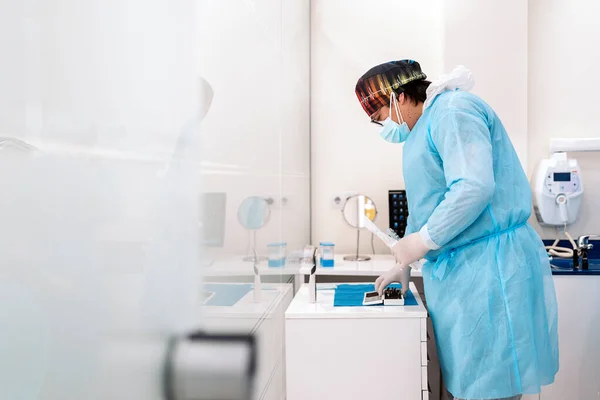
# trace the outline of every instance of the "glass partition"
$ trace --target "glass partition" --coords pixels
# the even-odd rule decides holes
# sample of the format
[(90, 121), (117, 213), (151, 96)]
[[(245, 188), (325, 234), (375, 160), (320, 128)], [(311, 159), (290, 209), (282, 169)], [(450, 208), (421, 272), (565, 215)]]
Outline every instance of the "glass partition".
[(259, 352), (255, 398), (285, 399), (284, 336), (284, 313), (299, 283), (299, 271), (303, 248), (309, 241), (309, 31), (310, 2), (306, 1), (288, 2), (280, 0), (269, 0), (261, 2), (248, 1), (202, 2), (199, 11), (199, 74), (205, 78), (215, 94), (210, 109), (201, 125), (203, 210), (205, 234), (210, 236), (205, 242), (204, 295), (207, 299), (204, 318), (205, 328), (211, 331), (249, 332), (256, 335)]
[(309, 239), (309, 2), (180, 0), (53, 1), (32, 0), (1, 8), (3, 72), (0, 76), (0, 171), (3, 190), (0, 199), (0, 314), (5, 323), (0, 336), (2, 389), (3, 397), (29, 399), (164, 399), (165, 365), (171, 338), (194, 332), (253, 334), (258, 344), (258, 364), (253, 399), (285, 399), (284, 312), (294, 292), (300, 252)]

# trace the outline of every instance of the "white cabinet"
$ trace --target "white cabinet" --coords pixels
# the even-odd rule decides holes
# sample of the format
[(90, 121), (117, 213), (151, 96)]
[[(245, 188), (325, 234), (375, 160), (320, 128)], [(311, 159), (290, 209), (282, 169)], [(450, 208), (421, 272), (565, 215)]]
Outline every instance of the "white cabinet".
[(426, 328), (427, 313), (413, 283), (411, 289), (419, 305), (392, 307), (333, 307), (334, 290), (323, 290), (325, 285), (331, 288), (332, 284), (322, 284), (318, 293), (318, 303), (309, 304), (307, 286), (301, 287), (286, 312), (286, 326), (287, 400), (328, 400), (332, 399), (361, 400), (375, 396), (379, 398), (397, 398), (402, 387), (402, 399), (417, 399), (428, 398)]
[(560, 368), (555, 380), (555, 383), (542, 389), (541, 400), (562, 400), (567, 399), (596, 400), (600, 399), (600, 276), (554, 276), (558, 305)]
[[(203, 310), (202, 328), (210, 332), (253, 334), (257, 341), (257, 368), (254, 389), (253, 399), (268, 400), (285, 400), (285, 390), (284, 313), (292, 300), (293, 288), (291, 284), (263, 284), (260, 302), (254, 302), (252, 290), (232, 307), (218, 307), (206, 306)], [(223, 285), (233, 285), (231, 282)]]

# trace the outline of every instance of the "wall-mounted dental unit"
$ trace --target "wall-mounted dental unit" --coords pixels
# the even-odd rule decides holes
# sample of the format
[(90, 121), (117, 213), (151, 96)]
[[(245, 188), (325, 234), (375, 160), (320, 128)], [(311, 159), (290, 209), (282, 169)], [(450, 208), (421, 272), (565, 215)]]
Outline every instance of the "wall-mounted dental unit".
[[(600, 138), (578, 139), (561, 139), (551, 139), (550, 149), (551, 157), (540, 162), (532, 179), (534, 212), (539, 223), (543, 226), (554, 226), (557, 232), (557, 237), (554, 245), (546, 247), (551, 255), (558, 257), (573, 257), (573, 250), (577, 248), (575, 242), (567, 231), (567, 225), (573, 224), (578, 218), (584, 191), (584, 184), (579, 164), (576, 159), (567, 157), (567, 152), (589, 152), (600, 151)], [(558, 227), (562, 227), (566, 236), (572, 245), (573, 249), (558, 247)]]

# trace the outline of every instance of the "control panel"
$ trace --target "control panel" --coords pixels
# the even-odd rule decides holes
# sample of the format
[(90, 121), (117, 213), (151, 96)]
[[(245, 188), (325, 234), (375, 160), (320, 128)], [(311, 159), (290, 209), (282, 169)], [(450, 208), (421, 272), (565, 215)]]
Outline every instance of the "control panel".
[(568, 195), (580, 191), (581, 186), (579, 176), (579, 171), (575, 169), (566, 171), (557, 169), (549, 167), (547, 172), (545, 182), (544, 190), (549, 194), (554, 195), (563, 194)]
[(405, 190), (390, 190), (388, 194), (389, 206), (389, 228), (393, 231), (400, 237), (404, 236), (406, 231), (408, 218), (408, 204)]

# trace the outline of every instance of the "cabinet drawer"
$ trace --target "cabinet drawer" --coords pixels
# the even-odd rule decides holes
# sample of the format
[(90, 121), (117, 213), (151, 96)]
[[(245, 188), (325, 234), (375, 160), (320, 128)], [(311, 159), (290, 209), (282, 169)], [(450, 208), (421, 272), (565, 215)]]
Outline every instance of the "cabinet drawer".
[(422, 342), (426, 342), (428, 338), (427, 331), (427, 318), (421, 318), (421, 340)]

